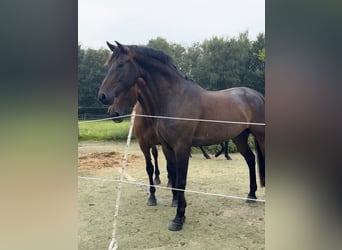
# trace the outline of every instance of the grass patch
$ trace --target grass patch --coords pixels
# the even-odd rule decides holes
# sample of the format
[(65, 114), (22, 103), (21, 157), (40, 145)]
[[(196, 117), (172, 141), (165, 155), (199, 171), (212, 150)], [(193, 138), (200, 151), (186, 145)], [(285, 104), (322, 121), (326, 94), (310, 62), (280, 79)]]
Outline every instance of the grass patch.
[[(79, 123), (79, 141), (126, 141), (128, 134), (130, 125), (130, 121), (129, 119), (119, 123), (115, 123), (111, 120), (94, 122)], [(204, 148), (209, 154), (214, 154), (220, 150), (222, 146), (218, 145), (204, 146)], [(229, 148), (228, 153), (236, 153), (237, 149), (234, 143), (230, 139), (228, 146)], [(248, 143), (253, 150), (255, 149), (254, 140), (253, 136), (251, 134), (248, 139)], [(196, 147), (192, 147), (192, 153), (201, 153), (200, 149)], [(133, 135), (132, 140), (136, 139)]]
[(127, 140), (130, 124), (130, 120), (125, 120), (120, 123), (115, 123), (110, 120), (105, 121), (91, 122), (83, 123), (81, 121), (78, 125), (79, 133), (78, 137), (80, 141), (86, 141), (90, 140), (95, 141), (109, 141), (113, 140), (118, 141), (123, 141)]

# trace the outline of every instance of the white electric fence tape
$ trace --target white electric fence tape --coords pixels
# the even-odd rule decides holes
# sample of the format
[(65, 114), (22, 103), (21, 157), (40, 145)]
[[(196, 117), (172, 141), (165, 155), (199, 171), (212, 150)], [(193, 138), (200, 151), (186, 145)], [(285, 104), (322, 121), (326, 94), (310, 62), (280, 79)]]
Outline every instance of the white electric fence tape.
[(120, 203), (121, 194), (121, 190), (124, 176), (128, 158), (128, 152), (130, 144), (132, 133), (135, 117), (135, 110), (133, 110), (131, 117), (131, 121), (128, 135), (127, 139), (127, 143), (121, 170), (120, 176), (120, 180), (118, 185), (118, 189), (116, 202), (114, 216), (113, 222), (113, 226), (112, 239), (109, 245), (108, 250), (117, 250), (118, 246), (118, 243), (116, 239), (115, 240), (116, 235), (116, 231), (117, 221)]

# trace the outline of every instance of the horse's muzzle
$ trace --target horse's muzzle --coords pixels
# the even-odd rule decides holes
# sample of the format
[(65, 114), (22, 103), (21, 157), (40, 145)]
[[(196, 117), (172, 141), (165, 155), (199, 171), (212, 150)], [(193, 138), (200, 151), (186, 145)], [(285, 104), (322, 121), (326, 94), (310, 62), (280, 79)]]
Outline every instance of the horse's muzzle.
[(112, 105), (108, 107), (108, 109), (107, 113), (110, 118), (112, 118), (112, 121), (116, 123), (119, 123), (123, 121), (122, 117), (119, 116), (121, 116), (119, 112), (116, 111), (114, 105)]
[(123, 121), (122, 116), (121, 118), (119, 113), (115, 112), (115, 116), (111, 117), (113, 122), (118, 123), (122, 122)]
[(108, 96), (106, 96), (103, 92), (99, 92), (98, 94), (98, 98), (100, 102), (106, 105), (111, 105), (113, 102), (113, 98), (108, 98)]

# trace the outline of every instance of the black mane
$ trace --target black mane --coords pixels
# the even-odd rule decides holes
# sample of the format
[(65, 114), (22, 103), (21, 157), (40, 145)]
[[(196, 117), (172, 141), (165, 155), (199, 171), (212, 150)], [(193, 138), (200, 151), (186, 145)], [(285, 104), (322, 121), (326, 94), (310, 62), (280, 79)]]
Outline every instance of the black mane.
[(165, 64), (172, 64), (173, 66), (173, 61), (171, 57), (162, 51), (158, 49), (142, 46), (132, 45), (128, 45), (130, 46), (127, 46), (130, 50), (137, 53), (142, 54), (148, 57), (150, 57), (159, 61)]
[[(123, 45), (127, 47), (128, 47), (133, 54), (138, 55), (142, 55), (156, 60), (168, 66), (174, 70), (184, 78), (186, 77), (178, 70), (178, 69), (174, 64), (172, 58), (164, 52), (161, 50), (149, 47), (144, 46), (130, 45)], [(111, 60), (120, 54), (120, 49), (116, 46), (112, 54), (107, 60), (105, 63), (105, 66), (109, 64)]]
[(138, 54), (148, 57), (152, 58), (168, 66), (172, 69), (182, 77), (185, 78), (185, 77), (178, 69), (174, 64), (172, 58), (164, 52), (161, 50), (149, 47), (143, 46), (131, 45), (126, 46), (134, 53), (132, 54), (140, 55)]

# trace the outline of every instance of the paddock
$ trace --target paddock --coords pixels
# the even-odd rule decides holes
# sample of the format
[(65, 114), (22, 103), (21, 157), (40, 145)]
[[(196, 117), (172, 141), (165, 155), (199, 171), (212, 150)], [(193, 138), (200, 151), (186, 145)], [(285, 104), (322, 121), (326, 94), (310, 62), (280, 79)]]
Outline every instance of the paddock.
[[(148, 194), (148, 187), (140, 186), (135, 183), (148, 183), (144, 159), (137, 142), (131, 142), (128, 152), (129, 154), (126, 170), (125, 182), (122, 187), (119, 214), (117, 220), (116, 235), (119, 249), (177, 249), (181, 248), (192, 249), (265, 249), (265, 202), (248, 203), (237, 197), (246, 198), (249, 182), (248, 168), (244, 159), (238, 152), (230, 154), (233, 161), (228, 161), (223, 157), (208, 160), (203, 158), (202, 154), (193, 154), (189, 162), (189, 169), (187, 183), (187, 190), (193, 190), (205, 193), (185, 193), (188, 202), (186, 220), (182, 233), (165, 230), (174, 213), (174, 209), (171, 205), (171, 191), (157, 188), (158, 205), (150, 207), (146, 205)], [(123, 157), (126, 146), (126, 142), (80, 142), (78, 146), (79, 156), (78, 172), (80, 177), (90, 177), (99, 179), (79, 178), (78, 183), (79, 217), (79, 249), (107, 249), (112, 235), (115, 204), (119, 183), (107, 180), (119, 180)], [(166, 165), (165, 159), (160, 149), (159, 163), (162, 182), (160, 186), (165, 187), (167, 182)], [(265, 189), (258, 184), (257, 198), (265, 200)], [(222, 194), (237, 198), (220, 197), (209, 194)]]

